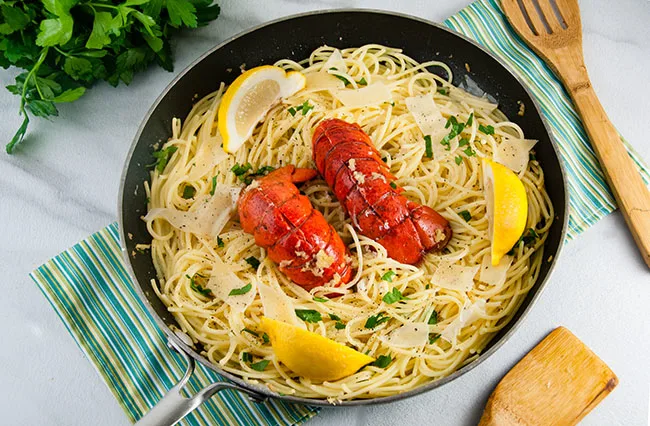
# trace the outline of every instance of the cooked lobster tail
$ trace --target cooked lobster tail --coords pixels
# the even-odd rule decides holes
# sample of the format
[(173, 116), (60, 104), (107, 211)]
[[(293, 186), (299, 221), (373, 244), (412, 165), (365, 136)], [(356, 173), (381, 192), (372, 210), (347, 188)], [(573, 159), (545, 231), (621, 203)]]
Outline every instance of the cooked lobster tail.
[(358, 124), (351, 124), (338, 119), (329, 119), (321, 122), (315, 131), (312, 139), (314, 160), (318, 169), (329, 185), (351, 219), (354, 226), (360, 233), (382, 244), (387, 250), (390, 257), (403, 263), (412, 264), (419, 262), (427, 251), (440, 250), (446, 246), (452, 235), (452, 230), (447, 220), (431, 208), (414, 202), (401, 195), (402, 189), (395, 186), (394, 182), (396, 178), (392, 175), (368, 136)]
[(238, 201), (238, 207), (240, 222), (244, 231), (253, 235), (257, 244), (268, 250), (269, 258), (279, 265), (279, 269), (297, 284), (308, 290), (312, 288), (330, 283), (334, 286), (349, 282), (352, 270), (349, 260), (349, 251), (333, 227), (328, 223), (320, 212), (314, 209), (309, 199), (300, 193), (295, 184), (312, 179), (317, 175), (316, 170), (296, 168), (290, 165), (276, 170), (263, 177), (257, 179), (243, 191)]

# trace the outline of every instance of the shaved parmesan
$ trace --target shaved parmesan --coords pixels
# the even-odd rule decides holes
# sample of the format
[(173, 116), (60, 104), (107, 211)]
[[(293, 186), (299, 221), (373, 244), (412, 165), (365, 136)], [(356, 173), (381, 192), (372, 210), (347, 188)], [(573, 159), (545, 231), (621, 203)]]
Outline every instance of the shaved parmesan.
[(233, 312), (239, 313), (245, 311), (247, 307), (251, 304), (255, 297), (256, 292), (254, 288), (243, 294), (239, 295), (230, 295), (231, 290), (240, 289), (248, 284), (242, 280), (233, 272), (232, 268), (223, 262), (219, 258), (215, 258), (213, 264), (212, 273), (208, 282), (206, 285), (212, 292), (215, 297), (230, 306)]
[(499, 163), (518, 173), (526, 168), (529, 160), (529, 151), (534, 147), (538, 140), (524, 139), (505, 138), (497, 148), (494, 154), (494, 161)]
[(390, 89), (383, 82), (376, 82), (359, 89), (342, 89), (335, 92), (334, 94), (341, 102), (345, 107), (358, 107), (379, 104), (392, 101), (392, 95)]
[(385, 343), (395, 347), (406, 348), (411, 348), (423, 346), (427, 341), (429, 333), (429, 325), (421, 322), (419, 323), (408, 323), (390, 333), (388, 337), (384, 339)]
[(303, 322), (299, 320), (295, 313), (294, 306), (291, 299), (278, 287), (262, 283), (258, 283), (258, 288), (261, 301), (263, 306), (264, 316), (268, 318), (272, 319), (303, 328), (306, 328)]
[(323, 66), (322, 71), (327, 71), (333, 68), (340, 72), (345, 72), (347, 69), (345, 62), (339, 49), (334, 49), (334, 50)]
[(441, 337), (453, 345), (455, 345), (457, 337), (463, 327), (470, 325), (478, 319), (486, 314), (485, 306), (486, 302), (482, 299), (478, 299), (473, 303), (466, 301), (457, 318), (452, 321), (441, 333)]
[(305, 75), (306, 77), (306, 86), (304, 90), (306, 92), (313, 92), (325, 90), (336, 90), (341, 89), (345, 86), (343, 81), (328, 73), (309, 73)]
[(222, 140), (221, 135), (217, 131), (217, 135), (213, 137), (207, 137), (202, 140), (192, 160), (193, 166), (189, 171), (188, 176), (188, 180), (198, 180), (213, 170), (213, 168), (222, 162), (229, 155), (221, 148)]
[(492, 285), (499, 286), (505, 282), (508, 270), (513, 262), (513, 257), (504, 255), (497, 266), (492, 266), (491, 261), (491, 255), (485, 255), (480, 268), (479, 281)]
[(238, 186), (221, 185), (216, 187), (215, 192), (213, 196), (206, 196), (199, 199), (193, 204), (198, 207), (190, 211), (182, 211), (171, 208), (155, 208), (149, 211), (144, 220), (148, 221), (160, 218), (167, 220), (171, 226), (182, 231), (213, 238), (220, 233), (223, 228), (230, 219), (235, 211), (238, 197), (241, 190)]
[(449, 132), (445, 127), (446, 121), (436, 104), (431, 96), (425, 95), (405, 98), (405, 103), (414, 120), (424, 136), (431, 136), (432, 145), (432, 150), (435, 158), (438, 159), (447, 155), (454, 150), (447, 151), (443, 145), (439, 143)]
[(447, 261), (442, 261), (432, 277), (431, 281), (433, 285), (447, 289), (462, 291), (466, 292), (472, 289), (474, 285), (474, 277), (481, 266), (465, 266), (453, 264)]

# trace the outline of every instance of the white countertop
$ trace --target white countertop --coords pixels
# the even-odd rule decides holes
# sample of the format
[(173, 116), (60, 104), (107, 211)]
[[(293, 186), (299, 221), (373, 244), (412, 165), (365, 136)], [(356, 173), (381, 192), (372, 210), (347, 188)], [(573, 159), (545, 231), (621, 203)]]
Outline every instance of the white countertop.
[[(123, 161), (139, 123), (152, 102), (175, 75), (153, 67), (127, 87), (112, 88), (102, 83), (77, 102), (60, 107), (60, 116), (51, 122), (33, 119), (25, 149), (13, 156), (0, 153), (0, 268), (4, 290), (0, 300), (0, 370), (2, 423), (21, 425), (126, 425), (129, 421), (90, 363), (86, 360), (28, 274), (33, 268), (116, 219), (116, 200)], [(538, 303), (510, 341), (482, 365), (452, 383), (418, 397), (388, 405), (324, 410), (310, 425), (457, 425), (476, 424), (489, 393), (506, 371), (553, 328), (564, 324), (588, 345), (617, 373), (621, 384), (583, 422), (589, 425), (647, 425), (650, 375), (650, 271), (643, 265), (620, 214), (615, 212), (566, 246), (555, 272)], [(581, 4), (586, 62), (596, 91), (614, 124), (646, 160), (650, 162), (650, 140), (647, 129), (650, 106), (650, 0), (583, 0)], [(177, 38), (176, 73), (213, 45), (251, 26), (289, 14), (318, 9), (345, 7), (367, 7), (399, 11), (440, 22), (466, 5), (468, 0), (407, 1), (335, 0), (306, 1), (284, 0), (219, 0), (223, 13), (213, 25)], [(2, 145), (9, 139), (19, 125), (18, 98), (0, 88)], [(3, 86), (12, 83), (15, 72), (1, 71), (0, 82)]]

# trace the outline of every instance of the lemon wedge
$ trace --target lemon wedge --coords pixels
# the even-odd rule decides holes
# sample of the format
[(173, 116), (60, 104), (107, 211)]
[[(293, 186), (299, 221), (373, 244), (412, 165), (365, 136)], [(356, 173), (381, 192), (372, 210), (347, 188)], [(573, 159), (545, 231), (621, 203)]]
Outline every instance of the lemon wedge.
[(503, 256), (507, 254), (519, 239), (525, 229), (527, 218), (528, 202), (524, 185), (515, 173), (506, 167), (489, 159), (483, 159), (483, 185), (486, 197), (488, 224), (488, 234), (491, 241), (491, 262), (493, 266), (497, 266)]
[(268, 65), (253, 68), (240, 75), (227, 89), (221, 101), (218, 112), (218, 129), (222, 137), (224, 150), (229, 153), (235, 153), (252, 134), (256, 125), (262, 120), (272, 106), (281, 99), (292, 95), (305, 87), (306, 79), (302, 73), (295, 71), (286, 72), (282, 68)]
[(272, 347), (278, 359), (296, 374), (315, 381), (333, 381), (351, 375), (365, 365), (374, 362), (373, 358), (318, 334), (278, 321), (262, 317), (259, 328), (269, 335)]

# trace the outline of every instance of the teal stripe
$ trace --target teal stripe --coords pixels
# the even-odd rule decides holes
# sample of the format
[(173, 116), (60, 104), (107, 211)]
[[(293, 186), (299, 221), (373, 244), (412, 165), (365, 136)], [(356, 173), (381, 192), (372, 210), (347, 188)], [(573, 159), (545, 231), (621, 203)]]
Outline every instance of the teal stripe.
[[(97, 370), (130, 419), (136, 421), (182, 377), (185, 365), (182, 357), (167, 348), (165, 336), (158, 328), (135, 292), (133, 283), (121, 258), (117, 225), (113, 224), (38, 268), (31, 275), (78, 345)], [(536, 56), (510, 28), (496, 0), (479, 0), (445, 21), (445, 25), (477, 41), (511, 67), (528, 86), (549, 125), (568, 173), (569, 207), (568, 239), (573, 238), (613, 210), (615, 204), (578, 116), (564, 88), (545, 63)], [(273, 401), (257, 404), (237, 392), (222, 391), (182, 421), (182, 425), (282, 425), (299, 424), (316, 415), (318, 408)], [(198, 365), (186, 388), (188, 394), (193, 394), (211, 382), (225, 380), (210, 369)], [(650, 182), (650, 176), (635, 151), (624, 141), (633, 160), (642, 173), (645, 183)]]

